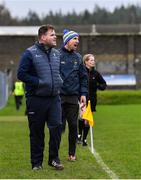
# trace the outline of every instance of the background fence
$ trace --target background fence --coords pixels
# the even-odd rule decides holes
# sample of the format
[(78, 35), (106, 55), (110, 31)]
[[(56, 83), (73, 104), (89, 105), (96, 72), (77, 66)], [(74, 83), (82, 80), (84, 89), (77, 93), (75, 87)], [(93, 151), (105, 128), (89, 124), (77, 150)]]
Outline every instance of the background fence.
[(8, 97), (10, 94), (12, 90), (12, 73), (11, 71), (3, 72), (0, 71), (0, 109), (6, 105), (8, 98)]

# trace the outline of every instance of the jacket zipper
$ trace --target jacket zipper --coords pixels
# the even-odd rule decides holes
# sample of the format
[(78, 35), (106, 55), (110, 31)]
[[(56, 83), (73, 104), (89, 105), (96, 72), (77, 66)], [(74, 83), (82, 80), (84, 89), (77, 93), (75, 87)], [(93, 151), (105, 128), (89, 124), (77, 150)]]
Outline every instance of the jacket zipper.
[(54, 89), (54, 85), (53, 80), (54, 82), (53, 78), (53, 74), (51, 64), (50, 57), (50, 53), (47, 53), (48, 61), (49, 61), (49, 65), (51, 73), (52, 84), (51, 91), (51, 97), (53, 94)]

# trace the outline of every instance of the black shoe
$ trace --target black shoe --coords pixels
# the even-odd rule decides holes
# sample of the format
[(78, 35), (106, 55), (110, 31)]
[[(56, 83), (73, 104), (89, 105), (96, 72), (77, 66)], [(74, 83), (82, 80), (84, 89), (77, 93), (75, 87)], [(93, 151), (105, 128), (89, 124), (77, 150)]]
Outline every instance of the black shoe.
[(82, 144), (82, 140), (79, 140), (78, 138), (77, 143), (78, 144)]
[(63, 170), (64, 168), (64, 167), (61, 163), (54, 160), (51, 161), (53, 162), (49, 162), (48, 165), (53, 167), (57, 170)]
[(40, 165), (39, 166), (35, 166), (31, 169), (34, 171), (37, 171), (42, 169), (44, 168)]
[(78, 135), (77, 142), (77, 144), (82, 144), (81, 135)]
[(83, 146), (87, 146), (88, 144), (87, 145), (87, 140), (85, 140), (87, 139), (83, 140)]

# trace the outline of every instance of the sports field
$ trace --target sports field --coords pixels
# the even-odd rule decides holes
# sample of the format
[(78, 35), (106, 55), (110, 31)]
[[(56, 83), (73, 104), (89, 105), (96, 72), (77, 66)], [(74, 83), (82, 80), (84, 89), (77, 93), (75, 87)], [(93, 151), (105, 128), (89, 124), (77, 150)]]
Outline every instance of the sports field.
[[(60, 156), (65, 168), (63, 171), (56, 171), (47, 165), (48, 147), (48, 132), (46, 129), (46, 143), (44, 163), (43, 165), (44, 169), (38, 172), (32, 172), (29, 159), (29, 139), (28, 134), (29, 134), (27, 121), (24, 115), (24, 106), (21, 112), (16, 113), (13, 107), (9, 106), (14, 103), (10, 100), (10, 105), (8, 104), (9, 108), (0, 111), (0, 178), (3, 179), (9, 178), (18, 179), (30, 179), (34, 178), (43, 179), (113, 179), (141, 179), (141, 121), (141, 104), (137, 104), (115, 105), (97, 105), (97, 111), (95, 114), (95, 125), (93, 129), (94, 143), (95, 152), (93, 155), (90, 151), (89, 147), (83, 147), (80, 145), (77, 146), (77, 161), (72, 163), (67, 161), (67, 131), (62, 137), (62, 141), (60, 151)], [(10, 115), (6, 115), (8, 111)]]

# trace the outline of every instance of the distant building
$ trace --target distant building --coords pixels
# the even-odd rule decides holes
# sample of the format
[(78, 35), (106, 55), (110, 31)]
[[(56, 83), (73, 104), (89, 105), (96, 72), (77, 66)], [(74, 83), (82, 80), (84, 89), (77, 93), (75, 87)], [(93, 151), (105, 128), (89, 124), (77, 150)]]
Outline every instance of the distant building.
[[(82, 55), (89, 53), (94, 53), (96, 58), (97, 64), (97, 69), (104, 75), (131, 75), (135, 77), (137, 84), (132, 86), (136, 88), (141, 88), (141, 50), (140, 46), (141, 42), (141, 29), (140, 25), (93, 25), (91, 26), (67, 26), (69, 27), (63, 26), (56, 26), (57, 38), (58, 43), (57, 47), (60, 47), (62, 43), (62, 33), (64, 28), (71, 29), (77, 31), (80, 35), (80, 41), (79, 50)], [(9, 26), (7, 27), (1, 26), (0, 29), (0, 70), (5, 71), (8, 69), (12, 70), (13, 74), (13, 77), (15, 80), (17, 68), (19, 61), (21, 55), (25, 49), (33, 44), (37, 39), (36, 35), (39, 27), (35, 26), (20, 27), (22, 26), (14, 27)]]

